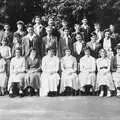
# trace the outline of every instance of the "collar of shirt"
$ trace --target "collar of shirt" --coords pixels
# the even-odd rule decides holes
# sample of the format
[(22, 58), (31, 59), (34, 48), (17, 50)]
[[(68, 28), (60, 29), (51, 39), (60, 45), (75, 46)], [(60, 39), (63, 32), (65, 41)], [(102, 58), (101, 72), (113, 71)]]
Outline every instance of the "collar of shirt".
[(31, 40), (37, 35), (33, 34), (32, 36), (28, 34), (27, 37)]
[(71, 39), (71, 36), (69, 34), (68, 36), (64, 35), (65, 40), (66, 38)]
[(108, 38), (104, 38), (105, 41), (110, 41), (112, 39)]
[(17, 29), (16, 33), (23, 34), (25, 32), (21, 30), (22, 31), (18, 30)]
[(85, 29), (87, 29), (89, 26), (86, 24), (82, 24), (81, 27)]

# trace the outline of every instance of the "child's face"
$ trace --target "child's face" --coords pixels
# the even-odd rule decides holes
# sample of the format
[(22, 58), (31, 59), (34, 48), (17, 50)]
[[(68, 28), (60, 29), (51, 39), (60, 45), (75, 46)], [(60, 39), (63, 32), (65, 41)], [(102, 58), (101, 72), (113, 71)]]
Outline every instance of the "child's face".
[(48, 54), (49, 56), (53, 56), (54, 54), (53, 50), (48, 50)]
[(7, 42), (3, 40), (2, 43), (3, 47), (4, 46), (8, 43)]
[(82, 39), (81, 35), (76, 35), (76, 40), (78, 41), (82, 41)]
[(101, 51), (100, 56), (103, 58), (105, 58), (106, 53), (104, 52), (106, 51)]
[(90, 50), (86, 50), (84, 51), (85, 55), (89, 56), (90, 54)]
[(69, 35), (69, 30), (67, 29), (65, 30), (64, 31), (64, 35)]
[(82, 21), (83, 24), (87, 24), (87, 20), (85, 19), (83, 20)]
[(40, 18), (36, 18), (35, 21), (35, 23), (40, 23)]
[(18, 43), (18, 38), (16, 37), (14, 37), (14, 41), (13, 39), (14, 43)]
[(30, 34), (34, 34), (32, 33), (34, 32), (32, 27), (28, 27), (30, 28), (27, 28), (27, 32)]
[(67, 22), (65, 21), (63, 21), (62, 24), (63, 27), (66, 27), (67, 26)]
[(120, 49), (117, 49), (117, 54), (120, 55)]
[(97, 40), (96, 39), (96, 36), (92, 36), (91, 39), (93, 41)]
[(5, 30), (9, 30), (10, 28), (10, 26), (9, 25), (5, 25), (4, 28)]
[(110, 37), (110, 33), (109, 32), (105, 32), (105, 37)]
[(34, 50), (32, 50), (30, 54), (32, 56), (36, 56), (36, 51)]
[(23, 29), (23, 25), (19, 24), (17, 26), (18, 29)]
[(100, 30), (100, 25), (96, 25), (94, 26), (95, 30)]
[(16, 50), (15, 53), (16, 57), (20, 57), (21, 55), (21, 51), (20, 50)]
[(54, 20), (53, 19), (49, 19), (48, 24), (49, 26), (53, 26), (54, 24)]
[(115, 26), (114, 25), (110, 25), (110, 29), (113, 33), (115, 30)]
[(69, 56), (71, 55), (71, 51), (70, 50), (66, 50), (65, 53), (68, 57)]

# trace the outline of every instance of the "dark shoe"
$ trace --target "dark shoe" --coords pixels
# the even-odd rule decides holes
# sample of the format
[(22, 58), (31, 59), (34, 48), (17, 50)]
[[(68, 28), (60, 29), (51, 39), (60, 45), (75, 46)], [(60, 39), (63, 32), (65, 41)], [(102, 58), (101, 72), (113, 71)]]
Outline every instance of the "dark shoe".
[(39, 96), (39, 89), (35, 89), (35, 96)]
[(76, 96), (77, 95), (77, 91), (75, 90), (73, 90), (73, 96)]
[(0, 96), (2, 96), (2, 92), (0, 92)]
[(12, 90), (10, 90), (9, 93), (9, 97), (12, 98), (16, 96), (14, 95)]

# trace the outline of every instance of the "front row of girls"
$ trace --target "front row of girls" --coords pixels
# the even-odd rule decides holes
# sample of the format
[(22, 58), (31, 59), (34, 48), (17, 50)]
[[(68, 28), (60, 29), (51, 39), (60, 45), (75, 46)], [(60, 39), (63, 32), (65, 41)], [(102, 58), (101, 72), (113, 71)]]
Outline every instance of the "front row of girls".
[[(30, 52), (28, 57), (26, 58), (21, 56), (21, 49), (19, 48), (18, 47), (15, 51), (15, 57), (12, 58), (10, 62), (10, 71), (9, 80), (6, 71), (6, 62), (4, 58), (0, 56), (0, 91), (3, 96), (6, 88), (7, 88), (9, 92), (9, 94), (13, 94), (13, 90), (12, 87), (13, 83), (18, 83), (19, 91), (20, 94), (25, 94), (23, 93), (24, 89), (28, 86), (31, 86), (37, 94), (38, 92), (40, 96), (48, 96), (48, 94), (53, 92), (61, 94), (65, 92), (66, 88), (72, 88), (74, 92), (75, 91), (80, 91), (85, 92), (85, 87), (88, 86), (92, 86), (89, 90), (90, 92), (99, 91), (99, 96), (104, 96), (105, 94), (105, 89), (104, 89), (106, 86), (107, 92), (106, 96), (111, 96), (111, 91), (116, 91), (116, 95), (120, 97), (120, 46), (119, 44), (116, 48), (117, 53), (115, 57), (110, 61), (110, 59), (106, 56), (107, 54), (105, 50), (101, 49), (99, 52), (100, 57), (97, 59), (91, 56), (90, 49), (85, 47), (84, 52), (84, 56), (80, 58), (80, 62), (78, 64), (76, 58), (71, 55), (71, 52), (69, 48), (65, 48), (65, 56), (60, 59), (56, 56), (54, 54), (54, 49), (52, 48), (48, 48), (47, 51), (47, 55), (43, 57), (41, 61), (37, 55), (36, 49), (32, 48)], [(58, 87), (59, 85), (59, 89), (58, 91)]]

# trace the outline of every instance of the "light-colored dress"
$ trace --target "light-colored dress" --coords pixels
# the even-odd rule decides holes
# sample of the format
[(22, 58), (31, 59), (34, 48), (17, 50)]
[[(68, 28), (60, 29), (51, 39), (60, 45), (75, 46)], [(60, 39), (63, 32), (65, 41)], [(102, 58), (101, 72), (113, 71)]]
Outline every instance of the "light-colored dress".
[(24, 87), (25, 71), (25, 58), (24, 57), (20, 57), (20, 58), (15, 57), (11, 59), (10, 68), (10, 76), (8, 84), (8, 91), (10, 87), (12, 82), (19, 82), (21, 86), (22, 85)]
[(0, 49), (1, 56), (5, 59), (6, 63), (6, 72), (8, 77), (9, 77), (10, 67), (10, 59), (12, 55), (11, 54), (11, 48), (8, 46), (1, 46)]
[(60, 93), (64, 92), (65, 88), (66, 87), (70, 87), (76, 90), (78, 90), (78, 77), (76, 73), (77, 69), (77, 63), (76, 58), (71, 55), (69, 56), (64, 56), (61, 60), (61, 65), (62, 73), (61, 80)]
[(104, 38), (103, 43), (103, 47), (107, 52), (112, 46), (110, 37), (109, 39), (105, 38)]
[(26, 61), (26, 64), (28, 72), (27, 72), (26, 76), (25, 85), (26, 87), (30, 85), (31, 86), (35, 89), (39, 89), (40, 87), (40, 70), (39, 72), (40, 66), (40, 60), (37, 58), (36, 58), (32, 60), (29, 56)]
[(118, 55), (116, 55), (113, 60), (112, 63), (112, 69), (113, 73), (112, 73), (114, 84), (115, 82), (115, 86), (116, 88), (120, 87), (120, 56)]
[(96, 90), (98, 90), (101, 85), (107, 85), (107, 88), (108, 86), (110, 90), (114, 90), (114, 85), (112, 80), (112, 76), (110, 70), (110, 60), (106, 57), (107, 58), (102, 59), (104, 58), (98, 58), (97, 61), (97, 67), (98, 71), (97, 75)]
[(57, 73), (59, 69), (59, 60), (57, 56), (53, 56), (51, 57), (47, 55), (44, 57), (43, 56), (42, 63), (42, 69), (41, 80), (40, 95), (41, 96), (48, 96), (46, 95), (50, 92), (49, 91), (53, 92), (53, 91), (57, 92), (57, 87), (59, 83), (60, 77), (58, 73)]
[(7, 46), (1, 46), (0, 49), (1, 56), (6, 59), (11, 57), (11, 48)]
[(79, 82), (79, 89), (81, 89), (85, 86), (88, 85), (92, 85), (94, 89), (95, 86), (96, 78), (95, 72), (96, 68), (96, 62), (95, 58), (91, 56), (85, 56), (87, 55), (83, 56), (80, 60), (80, 67)]
[(7, 87), (6, 84), (7, 86), (7, 81), (6, 68), (5, 70), (6, 66), (6, 62), (3, 58), (1, 59), (0, 60), (0, 87), (4, 87), (3, 88)]

